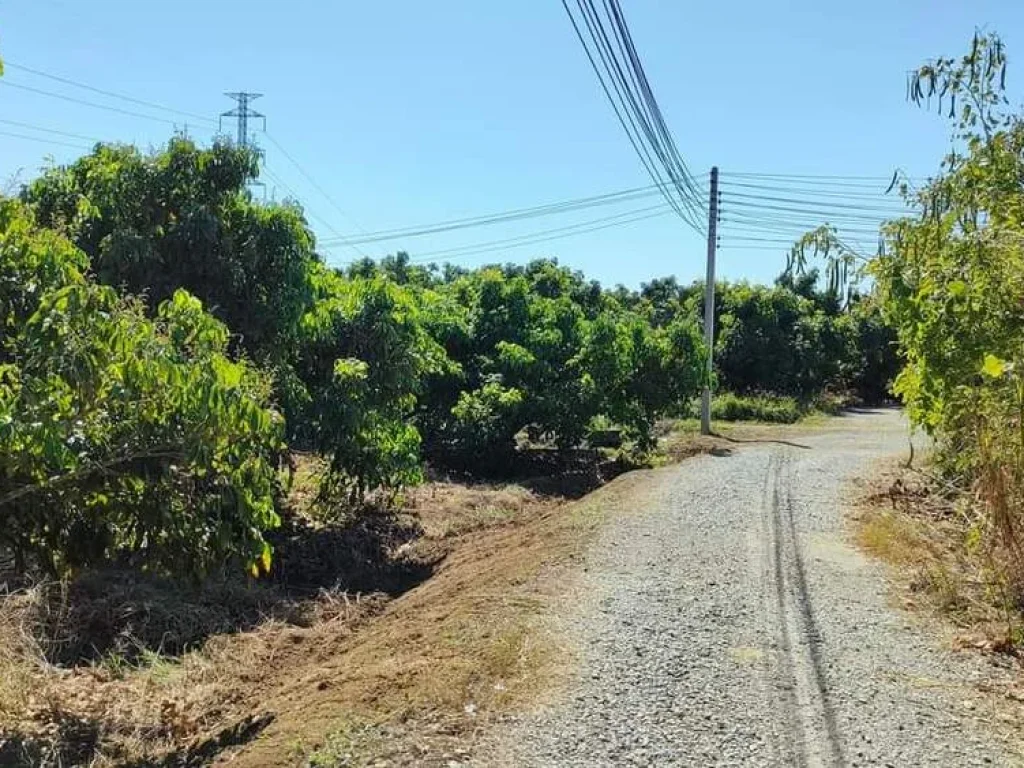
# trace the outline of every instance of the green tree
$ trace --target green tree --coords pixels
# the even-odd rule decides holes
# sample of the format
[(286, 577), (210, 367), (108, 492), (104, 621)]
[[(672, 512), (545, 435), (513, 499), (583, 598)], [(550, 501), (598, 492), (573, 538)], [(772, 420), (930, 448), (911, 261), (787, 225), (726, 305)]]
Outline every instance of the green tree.
[(32, 206), (40, 225), (64, 232), (89, 258), (93, 270), (101, 282), (146, 298), (152, 311), (182, 287), (201, 300), (217, 317), (226, 323), (248, 353), (258, 359), (278, 360), (297, 340), (298, 323), (312, 299), (308, 273), (316, 260), (313, 238), (297, 206), (254, 203), (245, 186), (258, 174), (258, 157), (253, 151), (221, 142), (203, 150), (187, 139), (175, 138), (162, 151), (146, 156), (131, 146), (102, 145), (69, 166), (52, 168), (26, 187), (22, 198)]
[(302, 417), (295, 430), (331, 457), (331, 485), (344, 489), (354, 501), (362, 499), (368, 490), (381, 486), (394, 489), (420, 480), (420, 435), (413, 422), (418, 396), (424, 389), (427, 375), (441, 373), (448, 364), (444, 349), (428, 334), (416, 294), (382, 276), (347, 278), (322, 267), (315, 271), (313, 279), (316, 300), (303, 319), (295, 369), (309, 392)]
[(179, 575), (195, 574), (232, 558), (269, 568), (270, 551), (262, 532), (278, 523), (274, 508), (275, 460), (281, 444), (281, 420), (266, 407), (268, 383), (249, 365), (227, 359), (228, 329), (203, 311), (200, 302), (181, 290), (160, 305), (154, 318), (146, 318), (141, 302), (89, 281), (81, 274), (87, 258), (55, 232), (38, 229), (23, 206), (6, 199), (0, 202), (0, 316), (4, 320), (0, 346), (0, 542), (11, 549), (24, 567), (29, 561), (55, 574), (103, 563), (124, 561)]
[(716, 368), (721, 388), (742, 394), (768, 392), (808, 399), (829, 388), (844, 389), (850, 384), (853, 365), (859, 354), (855, 325), (845, 313), (836, 311), (831, 292), (817, 294), (808, 286), (802, 286), (813, 298), (801, 295), (786, 285), (782, 284), (772, 287), (748, 285), (744, 283), (720, 285), (718, 292), (719, 318), (715, 352)]
[(625, 308), (615, 295), (602, 291), (599, 285), (553, 261), (539, 260), (523, 266), (487, 267), (457, 277), (437, 293), (453, 300), (462, 313), (444, 312), (451, 322), (439, 325), (449, 342), (447, 350), (455, 365), (449, 378), (435, 382), (424, 402), (423, 421), (431, 457), (476, 468), (488, 463), (506, 464), (517, 434), (524, 432), (535, 441), (550, 441), (562, 449), (579, 445), (598, 416), (622, 426), (640, 450), (651, 448), (653, 422), (667, 412), (678, 409), (696, 394), (704, 352), (693, 318), (678, 318), (663, 328), (653, 328), (646, 314)]
[(677, 317), (665, 327), (652, 327), (641, 315), (627, 310), (619, 313), (606, 312), (591, 324), (582, 355), (583, 366), (597, 400), (596, 411), (622, 426), (643, 452), (654, 446), (653, 428), (658, 418), (680, 410), (696, 396), (702, 383), (706, 352), (699, 327), (693, 317)]

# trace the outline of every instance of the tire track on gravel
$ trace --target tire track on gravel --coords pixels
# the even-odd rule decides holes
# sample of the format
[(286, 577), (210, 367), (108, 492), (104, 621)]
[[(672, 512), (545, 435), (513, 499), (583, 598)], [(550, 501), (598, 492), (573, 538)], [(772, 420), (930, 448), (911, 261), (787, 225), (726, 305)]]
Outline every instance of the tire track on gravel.
[(884, 571), (849, 546), (844, 534), (850, 479), (871, 472), (871, 462), (906, 450), (906, 423), (896, 410), (849, 413), (799, 437), (808, 450), (774, 444), (751, 444), (724, 456), (705, 456), (643, 474), (632, 495), (613, 508), (587, 553), (585, 567), (561, 600), (552, 628), (573, 645), (574, 667), (565, 688), (535, 708), (511, 715), (493, 728), (480, 743), (471, 764), (483, 768), (711, 768), (834, 768), (959, 768), (1024, 767), (1024, 746), (983, 707), (976, 686), (1016, 681), (1016, 667), (997, 668), (983, 658), (955, 653), (892, 606)]
[(775, 652), (774, 681), (784, 727), (794, 738), (788, 747), (790, 762), (803, 768), (827, 768), (844, 765), (843, 752), (825, 673), (821, 633), (816, 620), (807, 581), (805, 566), (795, 522), (792, 494), (793, 477), (790, 451), (782, 450), (770, 454), (766, 476), (763, 519), (765, 551), (763, 573), (765, 584), (763, 588), (769, 620), (769, 630)]

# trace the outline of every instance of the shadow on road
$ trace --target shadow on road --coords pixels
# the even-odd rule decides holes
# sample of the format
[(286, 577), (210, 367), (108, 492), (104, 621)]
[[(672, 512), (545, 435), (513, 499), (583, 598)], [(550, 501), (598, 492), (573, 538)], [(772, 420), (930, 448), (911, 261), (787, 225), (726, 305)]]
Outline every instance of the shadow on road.
[(829, 415), (839, 418), (852, 415), (883, 415), (890, 412), (899, 411), (903, 408), (898, 404), (887, 404), (860, 406), (847, 406), (836, 412)]
[(749, 438), (745, 439), (730, 437), (719, 433), (711, 432), (712, 436), (730, 443), (739, 444), (777, 444), (806, 450), (810, 450), (811, 446), (805, 445), (782, 439), (756, 438)]

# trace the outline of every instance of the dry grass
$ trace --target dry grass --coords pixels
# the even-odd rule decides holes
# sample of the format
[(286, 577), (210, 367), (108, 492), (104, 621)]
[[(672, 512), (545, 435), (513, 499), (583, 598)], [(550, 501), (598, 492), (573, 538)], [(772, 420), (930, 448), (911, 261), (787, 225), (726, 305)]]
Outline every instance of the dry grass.
[(966, 511), (967, 498), (950, 494), (926, 474), (902, 467), (888, 466), (872, 479), (856, 515), (854, 534), (858, 544), (863, 550), (893, 566), (897, 581), (904, 591), (904, 606), (912, 608), (921, 608), (950, 622), (957, 628), (954, 645), (1015, 653), (1020, 644), (1024, 615), (1008, 589), (997, 565), (977, 547), (973, 519)]
[(411, 490), (406, 497), (406, 509), (413, 513), (420, 513), (426, 536), (433, 539), (446, 539), (485, 529), (521, 521), (526, 516), (551, 506), (552, 502), (519, 485), (511, 484), (492, 485), (484, 484), (468, 485), (445, 481), (438, 481)]
[(36, 605), (41, 598), (37, 589), (32, 589), (0, 599), (0, 722), (23, 711), (37, 686), (37, 682), (46, 666), (45, 657), (35, 638), (36, 634), (32, 619), (36, 612)]
[[(393, 562), (441, 561), (430, 578), (399, 597), (363, 596), (333, 588), (286, 601), (273, 583), (248, 594), (185, 595), (154, 582), (134, 583), (117, 574), (74, 592), (43, 586), (0, 599), (0, 764), (114, 766), (231, 759), (236, 765), (360, 765), (371, 757), (391, 765), (447, 763), (494, 713), (518, 706), (557, 684), (566, 654), (545, 629), (544, 610), (550, 595), (562, 588), (563, 566), (578, 556), (597, 519), (602, 497), (614, 503), (613, 487), (572, 504), (513, 485), (465, 485), (436, 481), (408, 493), (406, 513), (415, 522), (400, 529), (420, 531), (418, 538), (384, 536)], [(91, 611), (103, 648), (88, 654), (83, 644)], [(60, 667), (52, 662), (77, 656), (92, 660)], [(159, 653), (161, 632), (175, 639), (164, 644), (174, 655)], [(629, 475), (613, 485), (627, 487), (635, 480)]]
[[(278, 757), (289, 743), (312, 747), (319, 765), (362, 765), (370, 759), (392, 765), (446, 765), (497, 712), (520, 706), (558, 685), (567, 653), (546, 629), (544, 615), (551, 595), (564, 587), (565, 565), (578, 557), (605, 504), (613, 502), (616, 486), (624, 486), (634, 476), (628, 476), (585, 500), (571, 505), (504, 489), (438, 487), (436, 497), (442, 510), (463, 494), (482, 503), (476, 507), (511, 509), (496, 526), (476, 529), (454, 540), (449, 556), (431, 579), (391, 603), (385, 612), (347, 645), (325, 656), (324, 662), (282, 689), (274, 705), (278, 718), (261, 739), (233, 759), (233, 765), (252, 766), (287, 764)], [(456, 519), (429, 513), (418, 498), (424, 529), (443, 535), (478, 518), (458, 505)], [(347, 762), (333, 756), (348, 754)]]
[(895, 565), (905, 566), (919, 564), (923, 558), (920, 549), (922, 542), (928, 541), (920, 523), (898, 512), (881, 509), (874, 509), (862, 515), (857, 532), (857, 541), (861, 548), (873, 555)]
[[(574, 503), (550, 491), (560, 482), (488, 485), (437, 480), (408, 492), (402, 516), (361, 517), (345, 532), (299, 522), (281, 533), (275, 545), (285, 562), (269, 585), (226, 585), (197, 595), (178, 592), (163, 584), (109, 574), (73, 591), (43, 587), (0, 599), (0, 765), (194, 765), (231, 762), (233, 766), (445, 765), (465, 754), (478, 733), (499, 713), (526, 706), (559, 687), (570, 654), (550, 627), (550, 603), (564, 591), (591, 534), (609, 509), (627, 508), (644, 486), (645, 472), (632, 472)], [(295, 467), (292, 507), (312, 514), (317, 501), (309, 491), (318, 464), (302, 456)], [(677, 439), (668, 456), (674, 459), (725, 447), (718, 440)], [(384, 583), (389, 594), (361, 595), (365, 585)], [(348, 573), (349, 583), (332, 582), (332, 573)], [(307, 577), (328, 586), (310, 590)]]
[[(31, 630), (18, 630), (31, 624), (50, 601), (43, 588), (37, 588), (3, 599), (0, 609), (0, 764), (61, 765), (86, 763), (100, 767), (165, 759), (169, 754), (199, 753), (254, 715), (252, 692), (259, 690), (263, 668), (283, 652), (290, 652), (297, 627), (269, 618), (250, 631), (212, 636), (198, 649), (173, 658), (144, 649), (130, 657), (112, 652), (91, 663), (64, 668), (51, 665)], [(382, 609), (381, 599), (357, 599), (325, 592), (315, 600), (320, 604), (319, 617), (309, 634), (333, 639), (351, 635), (360, 624)]]
[[(982, 548), (970, 505), (977, 499), (960, 494), (924, 474), (893, 465), (880, 470), (867, 484), (854, 521), (854, 536), (863, 550), (889, 564), (894, 583), (904, 608), (917, 612), (932, 632), (955, 650), (986, 654), (993, 664), (992, 673), (955, 689), (974, 712), (979, 726), (1019, 751), (1024, 735), (1024, 657), (1021, 652), (1024, 611), (1002, 573), (1001, 560)], [(934, 685), (938, 682), (907, 680), (910, 685)]]
[[(646, 480), (645, 472), (627, 474), (578, 503), (534, 500), (521, 511), (518, 519), (461, 536), (452, 541), (449, 556), (431, 579), (391, 602), (383, 613), (346, 643), (279, 665), (287, 674), (287, 681), (268, 680), (267, 689), (276, 692), (267, 704), (278, 716), (255, 743), (224, 759), (234, 766), (289, 765), (286, 753), (315, 755), (319, 765), (446, 765), (472, 746), (473, 740), (498, 713), (530, 705), (560, 687), (571, 654), (549, 628), (547, 610), (554, 596), (562, 594), (572, 580), (570, 565), (581, 557), (588, 539), (609, 510), (627, 506), (623, 501), (637, 497)], [(420, 508), (425, 530), (445, 530), (448, 524)]]

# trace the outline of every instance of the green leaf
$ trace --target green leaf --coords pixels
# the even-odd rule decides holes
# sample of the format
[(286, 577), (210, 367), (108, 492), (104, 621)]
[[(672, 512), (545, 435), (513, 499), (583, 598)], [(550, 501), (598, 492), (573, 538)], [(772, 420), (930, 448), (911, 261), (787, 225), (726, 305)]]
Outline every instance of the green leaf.
[(983, 364), (981, 368), (981, 372), (988, 377), (993, 378), (997, 378), (1003, 375), (1009, 368), (1009, 364), (996, 356), (990, 353), (985, 356)]

